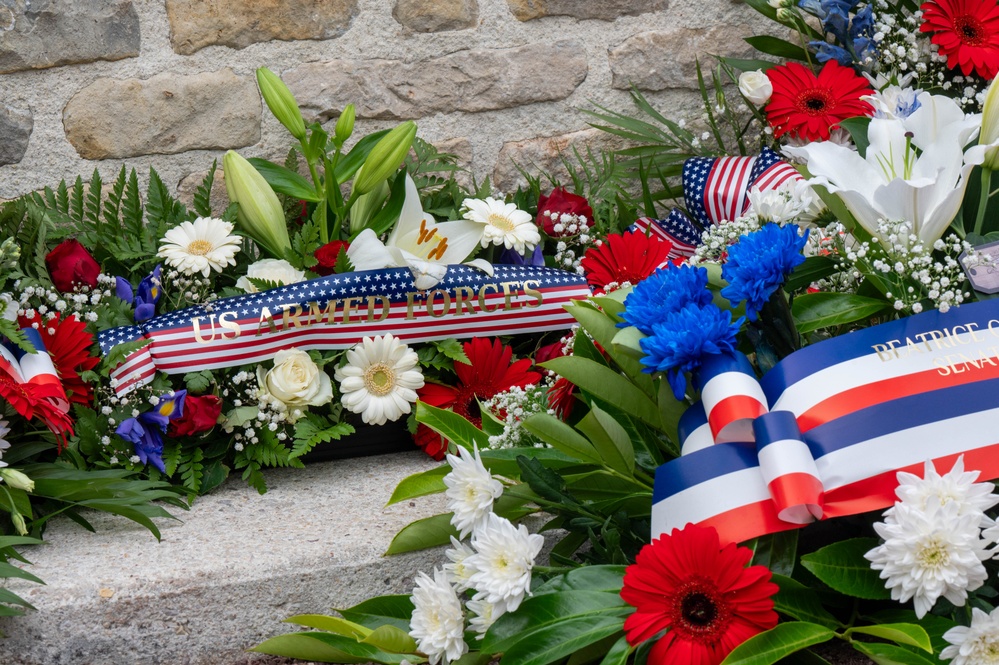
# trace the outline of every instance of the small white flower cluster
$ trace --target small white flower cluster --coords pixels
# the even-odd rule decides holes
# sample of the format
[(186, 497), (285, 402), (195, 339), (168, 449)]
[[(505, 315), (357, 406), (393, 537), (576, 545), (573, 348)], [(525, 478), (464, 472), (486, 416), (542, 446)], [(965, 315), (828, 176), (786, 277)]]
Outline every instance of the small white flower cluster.
[(413, 596), (414, 609), (410, 626), (410, 634), (432, 665), (454, 662), (469, 650), (464, 640), (465, 616), (459, 594), (474, 591), (464, 605), (472, 614), (468, 625), (481, 638), (496, 619), (508, 612), (516, 610), (529, 592), (534, 562), (544, 543), (543, 536), (529, 533), (524, 525), (517, 526), (492, 512), (494, 502), (502, 493), (503, 487), (483, 465), (479, 452), (459, 447), (459, 455), (448, 455), (447, 459), (453, 470), (444, 478), (449, 507), (453, 512), (452, 524), (459, 529), (462, 538), (471, 533), (470, 546), (452, 536), (452, 547), (445, 554), (449, 561), (442, 569), (435, 569), (433, 578), (423, 573), (419, 574)]
[(87, 286), (78, 286), (75, 292), (61, 293), (53, 288), (48, 288), (42, 285), (21, 287), (21, 280), (15, 281), (14, 286), (16, 294), (15, 299), (18, 315), (33, 318), (36, 312), (42, 315), (47, 321), (59, 314), (76, 314), (78, 320), (86, 322), (97, 322), (98, 316), (95, 310), (103, 300), (114, 296), (115, 278), (101, 273), (98, 277), (98, 286), (92, 290)]
[(558, 222), (554, 226), (553, 230), (556, 235), (556, 250), (554, 257), (557, 266), (580, 274), (584, 272), (580, 263), (588, 248), (592, 246), (600, 246), (601, 241), (589, 232), (591, 228), (584, 216), (565, 213), (560, 214), (546, 211), (545, 215), (550, 215), (553, 220), (558, 218)]
[(729, 247), (737, 242), (740, 236), (751, 233), (760, 229), (761, 225), (759, 218), (753, 214), (741, 216), (734, 220), (710, 226), (703, 232), (700, 244), (688, 261), (693, 265), (708, 262), (722, 262)]
[(212, 290), (212, 278), (196, 273), (189, 275), (172, 268), (167, 268), (163, 274), (163, 290), (167, 293), (175, 293), (187, 302), (194, 303), (207, 303), (215, 300), (219, 297)]
[(554, 382), (549, 375), (543, 382), (523, 387), (515, 386), (490, 398), (482, 404), (487, 410), (503, 422), (504, 429), (501, 434), (489, 436), (489, 447), (495, 449), (531, 446), (537, 447), (548, 447), (544, 443), (539, 441), (523, 428), (522, 424), (525, 419), (537, 413), (546, 413), (556, 415), (553, 409), (549, 408), (547, 394)]
[[(288, 436), (284, 426), (302, 416), (300, 409), (289, 411), (286, 405), (277, 400), (271, 399), (265, 394), (261, 395), (256, 373), (248, 371), (240, 371), (230, 377), (234, 391), (243, 395), (233, 400), (233, 404), (237, 409), (241, 407), (257, 407), (256, 415), (237, 424), (226, 424), (226, 432), (233, 432), (234, 446), (235, 451), (242, 451), (246, 446), (259, 443), (258, 431), (264, 428), (276, 433), (276, 438), (284, 442)], [(229, 389), (225, 387), (222, 391), (223, 397), (228, 397)]]
[(947, 474), (940, 476), (931, 462), (927, 460), (923, 478), (906, 472), (898, 472), (899, 487), (895, 490), (899, 501), (884, 513), (884, 522), (875, 523), (874, 528), (884, 542), (864, 555), (879, 572), (894, 600), (901, 602), (913, 601), (916, 614), (921, 619), (941, 596), (957, 606), (964, 605), (968, 592), (979, 588), (988, 577), (983, 561), (992, 557), (996, 551), (987, 549), (999, 535), (999, 528), (984, 512), (999, 503), (993, 483), (976, 483), (980, 471), (965, 471), (962, 455)]

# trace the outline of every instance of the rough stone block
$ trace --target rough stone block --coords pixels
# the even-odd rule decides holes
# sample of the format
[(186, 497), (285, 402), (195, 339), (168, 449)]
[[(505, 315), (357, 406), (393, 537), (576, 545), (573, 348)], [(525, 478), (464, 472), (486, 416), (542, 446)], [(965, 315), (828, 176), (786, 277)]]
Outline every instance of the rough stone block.
[(705, 54), (744, 58), (755, 57), (756, 53), (742, 38), (752, 34), (749, 24), (721, 25), (706, 28), (690, 28), (680, 27), (667, 31), (650, 31), (637, 34), (627, 39), (619, 46), (609, 51), (609, 62), (612, 74), (612, 87), (619, 89), (628, 89), (633, 85), (643, 90), (654, 91), (683, 88), (697, 88), (696, 69), (697, 58), (701, 58), (702, 62), (711, 62)]
[(432, 32), (467, 29), (475, 26), (478, 19), (478, 6), (476, 0), (397, 0), (392, 16), (401, 24), (417, 32)]
[(33, 117), (30, 111), (26, 109), (20, 109), (0, 103), (0, 165), (18, 163), (23, 157), (27, 149), (33, 126)]
[(358, 117), (377, 119), (410, 119), (433, 114), (457, 111), (477, 112), (563, 99), (569, 96), (587, 76), (588, 65), (582, 46), (575, 42), (558, 42), (551, 44), (533, 44), (515, 48), (467, 50), (441, 57), (410, 63), (394, 60), (337, 60), (320, 63), (307, 63), (284, 72), (282, 77), (297, 98), (304, 114), (324, 122), (338, 115), (343, 104), (349, 101), (354, 102)]
[(492, 177), (492, 184), (502, 192), (512, 192), (520, 185), (525, 185), (526, 181), (518, 169), (518, 165), (531, 173), (540, 174), (542, 171), (554, 175), (564, 183), (568, 181), (568, 173), (562, 160), (563, 156), (572, 163), (574, 159), (573, 148), (577, 149), (585, 156), (587, 148), (591, 148), (595, 153), (600, 150), (608, 150), (617, 147), (613, 136), (596, 129), (585, 129), (561, 135), (506, 142), (501, 148)]
[[(230, 204), (225, 183), (224, 173), (220, 159), (215, 172), (209, 199), (211, 209), (216, 216), (220, 216)], [(177, 197), (187, 208), (192, 209), (195, 193), (209, 172), (208, 170), (190, 173), (179, 181), (177, 188)]]
[(89, 62), (97, 60), (118, 60), (139, 55), (140, 29), (138, 16), (131, 0), (88, 0), (84, 2), (49, 0), (0, 0), (0, 73), (46, 68), (68, 64)]
[(166, 0), (167, 13), (170, 24), (172, 46), (177, 53), (190, 54), (210, 45), (222, 45), (240, 49), (255, 43), (273, 40), (333, 39), (346, 31), (357, 10), (357, 0)]
[(623, 15), (637, 15), (666, 9), (668, 0), (507, 0), (511, 13), (521, 22), (548, 16), (563, 15), (581, 19), (595, 19), (612, 21)]
[(237, 76), (229, 69), (192, 75), (162, 74), (146, 80), (132, 79), (123, 80), (99, 79), (76, 94), (68, 103), (62, 113), (67, 138), (84, 159), (124, 158), (147, 154), (171, 154), (197, 149), (223, 149), (241, 147), (255, 143), (260, 137), (261, 104), (254, 80)]

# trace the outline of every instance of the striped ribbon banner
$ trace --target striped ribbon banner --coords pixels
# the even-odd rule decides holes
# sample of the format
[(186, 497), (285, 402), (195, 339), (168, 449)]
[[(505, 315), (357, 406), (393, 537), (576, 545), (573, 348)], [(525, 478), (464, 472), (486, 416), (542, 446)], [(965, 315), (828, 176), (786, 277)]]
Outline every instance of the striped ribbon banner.
[(410, 270), (391, 268), (332, 275), (252, 294), (219, 300), (208, 305), (188, 308), (152, 318), (141, 325), (102, 330), (97, 337), (105, 354), (120, 343), (148, 339), (147, 345), (129, 355), (111, 374), (117, 394), (122, 395), (152, 380), (156, 371), (174, 374), (242, 365), (268, 360), (280, 349), (296, 347), (304, 350), (350, 348), (364, 337), (390, 333), (409, 343), (450, 338), (464, 338), (482, 335), (517, 334), (569, 328), (576, 322), (564, 307), (569, 301), (590, 295), (584, 276), (544, 267), (496, 265), (492, 276), (470, 267), (453, 264), (435, 290), (416, 290)]
[[(963, 453), (967, 469), (979, 469), (983, 480), (999, 476), (999, 300), (965, 304), (944, 314), (934, 311), (843, 335), (799, 350), (778, 363), (760, 382), (769, 412), (753, 420), (753, 436), (721, 444), (701, 402), (691, 407), (681, 420), (682, 456), (657, 469), (652, 516), (654, 537), (691, 522), (717, 527), (724, 541), (735, 542), (800, 526), (815, 518), (824, 519), (881, 509), (893, 504), (899, 470), (921, 475), (925, 460), (933, 460), (942, 473)], [(747, 388), (738, 376), (726, 394), (738, 397)]]
[[(34, 349), (35, 353), (27, 353), (10, 343), (0, 343), (0, 373), (7, 375), (11, 381), (31, 390), (32, 398), (44, 401), (51, 408), (39, 410), (38, 415), (56, 436), (62, 446), (65, 442), (66, 434), (72, 434), (72, 421), (66, 416), (70, 409), (70, 404), (61, 380), (38, 330), (30, 327), (20, 329)], [(6, 339), (0, 336), (0, 341)]]

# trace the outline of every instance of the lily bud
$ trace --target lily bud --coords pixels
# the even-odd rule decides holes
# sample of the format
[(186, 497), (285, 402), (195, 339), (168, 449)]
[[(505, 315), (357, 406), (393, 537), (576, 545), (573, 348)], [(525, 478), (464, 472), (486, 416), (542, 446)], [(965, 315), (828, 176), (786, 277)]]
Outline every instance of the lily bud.
[(416, 134), (417, 128), (414, 122), (406, 121), (396, 127), (383, 137), (373, 148), (369, 154), (359, 174), (354, 178), (353, 187), (354, 192), (358, 194), (366, 194), (396, 171), (409, 151)]
[[(986, 92), (982, 117), (982, 125), (979, 137), (979, 145), (988, 145), (999, 141), (999, 86), (994, 78)], [(999, 170), (999, 147), (993, 147), (986, 152), (986, 156), (982, 167), (992, 170)]]
[(387, 180), (383, 180), (371, 191), (357, 198), (350, 210), (350, 220), (349, 224), (351, 235), (355, 235), (365, 228), (375, 213), (382, 205), (389, 196), (390, 190)]
[(28, 530), (24, 518), (20, 513), (15, 511), (16, 512), (11, 513), (11, 519), (15, 529), (19, 535), (24, 536), (28, 534)]
[(341, 145), (352, 135), (355, 122), (355, 108), (353, 104), (348, 104), (343, 110), (338, 119), (335, 125), (334, 134), (334, 141)]
[(230, 201), (238, 204), (237, 218), (242, 230), (273, 255), (282, 258), (291, 247), (283, 209), (275, 193), (260, 173), (245, 159), (230, 149), (223, 158), (223, 164), (226, 187)]
[(0, 471), (0, 478), (10, 487), (30, 492), (34, 491), (35, 483), (27, 475), (15, 469), (9, 468), (2, 468)]
[(267, 68), (260, 68), (255, 71), (258, 85), (265, 102), (274, 115), (288, 130), (295, 138), (301, 141), (306, 138), (306, 128), (300, 110), (292, 93), (283, 81)]

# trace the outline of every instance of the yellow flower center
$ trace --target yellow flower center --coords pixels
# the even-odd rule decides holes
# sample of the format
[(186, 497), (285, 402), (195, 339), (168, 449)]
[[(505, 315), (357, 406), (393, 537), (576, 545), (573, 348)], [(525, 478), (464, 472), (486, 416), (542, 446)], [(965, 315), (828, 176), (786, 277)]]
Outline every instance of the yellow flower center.
[(395, 383), (396, 379), (394, 370), (385, 363), (375, 363), (368, 367), (364, 374), (363, 378), (366, 389), (371, 393), (377, 396), (383, 396), (392, 392), (395, 387)]
[(922, 546), (917, 554), (917, 558), (924, 567), (931, 568), (938, 568), (949, 563), (949, 554), (947, 546), (938, 539), (934, 539)]
[(213, 248), (213, 244), (207, 240), (201, 239), (196, 239), (189, 244), (187, 248), (187, 253), (194, 255), (203, 256), (209, 253)]
[(487, 223), (507, 233), (513, 231), (515, 227), (512, 221), (506, 216), (495, 213), (491, 213), (488, 218)]

